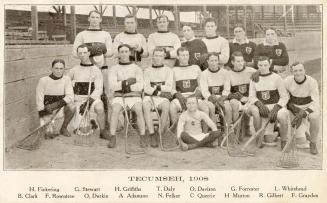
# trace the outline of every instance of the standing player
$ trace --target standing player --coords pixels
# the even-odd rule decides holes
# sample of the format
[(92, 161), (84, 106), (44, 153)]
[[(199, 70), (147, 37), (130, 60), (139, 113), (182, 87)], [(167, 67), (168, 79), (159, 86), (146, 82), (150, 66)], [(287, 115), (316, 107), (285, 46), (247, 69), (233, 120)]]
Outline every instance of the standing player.
[[(281, 149), (283, 149), (287, 141), (287, 136), (289, 121), (288, 112), (286, 108), (285, 108), (288, 101), (289, 97), (282, 78), (277, 74), (270, 71), (271, 64), (269, 58), (264, 56), (258, 57), (258, 66), (260, 74), (258, 82), (250, 81), (250, 87), (249, 96), (250, 102), (254, 104), (249, 108), (249, 112), (251, 116), (253, 116), (255, 130), (258, 131), (261, 127), (263, 118), (268, 119), (269, 122), (273, 123), (276, 121), (279, 123), (280, 127), (281, 145)], [(261, 143), (259, 143), (261, 148)]]
[(228, 41), (224, 38), (216, 34), (217, 28), (217, 24), (214, 18), (207, 18), (204, 23), (205, 27), (205, 38), (202, 39), (203, 41), (206, 45), (208, 52), (215, 52), (219, 54), (219, 59), (220, 63), (225, 64), (228, 62), (230, 54), (230, 50)]
[(116, 145), (116, 132), (118, 121), (118, 116), (122, 109), (128, 107), (136, 113), (137, 119), (137, 123), (140, 135), (140, 146), (144, 148), (147, 146), (145, 135), (145, 126), (143, 114), (142, 104), (142, 100), (141, 96), (143, 88), (143, 74), (142, 69), (135, 64), (130, 61), (130, 53), (132, 48), (128, 44), (123, 44), (118, 46), (119, 58), (119, 64), (113, 66), (110, 71), (109, 78), (110, 86), (114, 92), (114, 97), (112, 101), (112, 112), (110, 120), (110, 137), (108, 147), (113, 149)]
[(115, 56), (118, 57), (118, 46), (122, 44), (127, 44), (132, 48), (131, 53), (131, 61), (140, 62), (142, 58), (143, 57), (147, 57), (148, 53), (146, 41), (145, 37), (141, 34), (137, 32), (137, 26), (136, 17), (132, 15), (128, 14), (130, 15), (126, 15), (124, 19), (125, 31), (120, 33), (115, 37), (113, 45), (113, 48)]
[[(172, 93), (174, 96), (174, 98), (170, 104), (170, 114), (171, 122), (174, 123), (178, 118), (178, 112), (186, 110), (186, 98), (191, 95), (195, 95), (199, 100), (202, 98), (200, 86), (200, 78), (201, 72), (200, 68), (196, 65), (189, 65), (188, 60), (189, 62), (189, 52), (186, 47), (182, 47), (177, 50), (179, 65), (173, 68), (175, 85), (174, 83)], [(199, 105), (200, 110), (204, 111), (209, 114), (209, 109), (203, 101)]]
[(244, 104), (248, 102), (249, 90), (250, 78), (251, 76), (256, 70), (253, 68), (246, 66), (245, 63), (243, 56), (241, 52), (237, 51), (238, 52), (234, 52), (231, 56), (231, 61), (232, 67), (230, 72), (229, 73), (230, 78), (231, 92), (228, 96), (228, 98), (230, 101), (231, 106), (232, 110), (232, 121), (234, 122), (238, 119), (240, 110), (244, 110), (247, 111), (247, 109), (243, 109), (243, 106)]
[(100, 138), (104, 139), (108, 139), (108, 131), (105, 127), (105, 118), (104, 107), (100, 97), (102, 93), (103, 87), (103, 78), (101, 72), (98, 67), (91, 63), (90, 58), (90, 51), (88, 50), (88, 46), (83, 44), (77, 48), (77, 53), (81, 61), (79, 65), (74, 66), (68, 73), (68, 75), (71, 79), (73, 83), (74, 94), (75, 94), (74, 100), (77, 107), (76, 124), (78, 125), (87, 105), (89, 84), (91, 87), (91, 91), (89, 99), (89, 107), (91, 112), (95, 112), (97, 115), (97, 121), (99, 125), (100, 129)]
[[(238, 25), (234, 29), (234, 33), (235, 37), (232, 42), (229, 43), (230, 51), (230, 57), (234, 52), (238, 51), (242, 53), (244, 59), (245, 65), (245, 66), (250, 67), (254, 67), (254, 59), (253, 61), (254, 53), (256, 48), (256, 44), (253, 42), (249, 41), (246, 35), (245, 31), (243, 27)], [(228, 62), (227, 66), (232, 67), (231, 61), (231, 57)]]
[[(191, 96), (187, 98), (186, 106), (187, 104), (187, 110), (181, 114), (177, 127), (177, 137), (181, 147), (183, 151), (189, 150), (200, 147), (209, 147), (213, 146), (213, 142), (222, 134), (218, 131), (216, 126), (212, 120), (210, 119), (208, 115), (203, 112), (198, 110), (198, 100), (195, 96)], [(205, 122), (211, 129), (211, 133), (203, 133), (201, 125), (202, 122)]]
[[(288, 92), (290, 96), (290, 99), (287, 105), (288, 109), (292, 112), (293, 121), (292, 119), (292, 126), (297, 128), (297, 132), (301, 131), (300, 130), (300, 126), (305, 125), (301, 122), (305, 119), (308, 119), (310, 126), (309, 130), (310, 134), (310, 154), (318, 154), (317, 145), (316, 147), (317, 138), (319, 131), (319, 120), (320, 112), (319, 97), (319, 93), (317, 81), (313, 78), (305, 74), (305, 70), (302, 63), (297, 62), (291, 65), (291, 70), (294, 75), (288, 76), (285, 80), (285, 85)], [(308, 129), (304, 129), (305, 132)]]
[[(155, 48), (152, 59), (152, 67), (149, 67), (144, 70), (144, 90), (145, 96), (143, 100), (143, 108), (145, 121), (147, 125), (150, 135), (150, 142), (152, 147), (158, 147), (157, 139), (158, 137), (154, 134), (154, 130), (151, 113), (151, 109), (156, 108), (161, 112), (162, 129), (166, 129), (169, 125), (169, 107), (170, 101), (172, 97), (171, 93), (173, 85), (173, 71), (168, 67), (163, 64), (165, 53), (163, 48)], [(152, 97), (155, 106), (154, 108), (150, 97)]]
[(167, 16), (165, 15), (159, 15), (156, 20), (158, 29), (158, 31), (149, 35), (148, 40), (148, 50), (150, 54), (150, 56), (153, 52), (154, 48), (159, 47), (164, 48), (166, 56), (165, 57), (165, 64), (169, 66), (169, 67), (173, 67), (175, 65), (175, 61), (177, 54), (176, 52), (179, 47), (181, 47), (181, 43), (179, 37), (175, 34), (169, 31), (168, 28), (169, 20)]
[(54, 111), (59, 108), (64, 107), (64, 121), (60, 130), (60, 134), (62, 134), (65, 136), (70, 137), (71, 135), (67, 129), (67, 127), (73, 117), (75, 112), (75, 108), (73, 104), (74, 96), (73, 90), (70, 78), (63, 75), (65, 67), (65, 62), (61, 59), (55, 59), (52, 63), (51, 75), (43, 77), (40, 79), (36, 89), (36, 99), (37, 109), (39, 113), (41, 126), (49, 120)]
[(227, 98), (230, 92), (230, 88), (229, 71), (224, 69), (224, 65), (220, 61), (219, 54), (210, 52), (208, 55), (208, 69), (207, 69), (201, 73), (201, 89), (203, 97), (208, 101), (209, 106), (210, 114), (209, 114), (212, 120), (216, 120), (215, 118), (216, 106), (224, 110), (225, 116), (226, 121), (229, 126), (232, 121), (232, 111), (229, 100), (228, 102)]
[(186, 41), (182, 43), (182, 47), (186, 47), (189, 51), (190, 55), (189, 64), (192, 65), (194, 64), (199, 66), (202, 69), (200, 70), (204, 70), (204, 68), (203, 64), (200, 63), (200, 57), (207, 53), (207, 48), (203, 41), (194, 37), (194, 32), (190, 26), (185, 25), (184, 27), (183, 25), (183, 34)]

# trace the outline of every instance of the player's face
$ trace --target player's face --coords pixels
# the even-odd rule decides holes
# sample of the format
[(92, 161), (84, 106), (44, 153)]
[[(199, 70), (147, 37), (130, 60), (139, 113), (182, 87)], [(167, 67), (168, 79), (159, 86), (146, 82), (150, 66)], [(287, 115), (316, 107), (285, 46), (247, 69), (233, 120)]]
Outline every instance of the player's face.
[(161, 51), (155, 51), (153, 55), (153, 64), (156, 65), (161, 65), (163, 64), (164, 56), (165, 58), (165, 53)]
[(198, 108), (198, 103), (196, 98), (194, 97), (190, 97), (192, 98), (188, 98), (186, 104), (188, 111), (193, 112), (197, 110)]
[(189, 60), (189, 52), (187, 51), (181, 51), (183, 52), (179, 52), (178, 55), (178, 59), (181, 65), (187, 65)]
[(126, 18), (124, 22), (125, 26), (125, 30), (128, 32), (135, 32), (136, 30), (137, 25), (136, 22), (135, 18)]
[(217, 25), (213, 22), (207, 22), (205, 25), (205, 30), (206, 36), (214, 36), (216, 35)]
[(168, 25), (169, 23), (165, 17), (163, 17), (158, 19), (157, 20), (157, 26), (159, 31), (167, 31), (168, 29)]
[(277, 36), (275, 31), (270, 29), (266, 31), (266, 38), (267, 42), (271, 43), (277, 39)]
[(270, 64), (268, 60), (263, 60), (265, 61), (258, 61), (258, 67), (260, 72), (267, 72), (269, 70), (270, 66)]
[(63, 76), (64, 70), (64, 64), (63, 64), (59, 62), (57, 64), (56, 62), (52, 68), (52, 72), (55, 77), (59, 77), (58, 78)]
[(208, 67), (211, 71), (215, 71), (218, 70), (219, 66), (218, 68), (219, 61), (218, 56), (215, 56), (213, 55), (209, 57), (208, 60)]
[(119, 49), (119, 53), (120, 59), (122, 62), (127, 62), (129, 61), (130, 53), (130, 49), (127, 47), (122, 47)]
[(239, 27), (236, 27), (234, 30), (234, 34), (236, 39), (243, 39), (245, 36), (245, 30), (244, 32), (243, 28)]
[(90, 52), (89, 52), (87, 47), (83, 47), (85, 48), (78, 48), (78, 55), (79, 59), (83, 62), (85, 62), (89, 60)]
[(295, 79), (302, 80), (304, 78), (305, 72), (304, 66), (302, 64), (298, 64), (298, 65), (292, 67), (292, 72), (295, 78)]
[(189, 40), (193, 38), (194, 37), (194, 33), (192, 29), (190, 29), (192, 28), (188, 26), (184, 26), (183, 29), (183, 34), (186, 40)]
[(234, 65), (234, 70), (239, 71), (240, 69), (241, 71), (244, 66), (244, 60), (242, 56), (236, 56), (235, 58), (234, 56), (234, 61), (232, 61), (233, 67)]
[(89, 17), (88, 20), (90, 22), (90, 26), (93, 27), (99, 27), (102, 20), (101, 16), (97, 13), (93, 12), (92, 12)]

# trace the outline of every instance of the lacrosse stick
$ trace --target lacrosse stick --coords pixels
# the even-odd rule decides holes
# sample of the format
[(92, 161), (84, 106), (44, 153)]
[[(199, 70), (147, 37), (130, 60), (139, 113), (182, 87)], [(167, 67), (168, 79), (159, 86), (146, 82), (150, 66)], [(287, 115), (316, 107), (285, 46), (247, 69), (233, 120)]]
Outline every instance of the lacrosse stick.
[(15, 146), (18, 148), (28, 150), (34, 150), (39, 149), (39, 148), (41, 144), (41, 140), (45, 135), (47, 133), (52, 131), (54, 127), (56, 117), (60, 111), (62, 109), (60, 108), (58, 109), (57, 109), (55, 113), (51, 116), (50, 120), (43, 125), (42, 125), (37, 128), (24, 138), (18, 142)]
[(86, 106), (84, 111), (78, 128), (76, 132), (76, 137), (74, 141), (74, 144), (78, 146), (93, 146), (94, 142), (91, 139), (91, 137), (94, 131), (93, 130), (90, 123), (90, 114), (89, 110), (90, 102), (89, 102), (91, 91), (91, 82), (92, 78), (91, 74), (91, 70), (90, 68), (90, 73), (88, 90), (88, 94)]
[(158, 120), (158, 126), (159, 142), (160, 148), (163, 152), (164, 150), (164, 149), (162, 141), (162, 135), (161, 133), (162, 129), (161, 122), (161, 118), (157, 108), (156, 109), (155, 103), (152, 96), (150, 96), (151, 102), (153, 106), (157, 116)]
[[(128, 107), (126, 106), (125, 102), (125, 98), (124, 96), (122, 97), (123, 103), (123, 109), (125, 116), (125, 153), (133, 155), (144, 154), (145, 152), (143, 149), (131, 150), (130, 149), (131, 144), (135, 149), (137, 145), (139, 149), (140, 147), (140, 142), (139, 144), (135, 143), (136, 139), (130, 139), (133, 138), (137, 137), (138, 133), (139, 134), (137, 130), (135, 129), (130, 121), (130, 120), (132, 116), (131, 110), (127, 110)], [(132, 137), (129, 139), (128, 137)], [(131, 114), (128, 114), (129, 113)]]
[(296, 140), (295, 136), (296, 132), (295, 128), (292, 128), (292, 132), (291, 136), (288, 140), (284, 148), (283, 148), (281, 156), (277, 164), (278, 167), (287, 168), (294, 168), (299, 166), (299, 159), (296, 146)]

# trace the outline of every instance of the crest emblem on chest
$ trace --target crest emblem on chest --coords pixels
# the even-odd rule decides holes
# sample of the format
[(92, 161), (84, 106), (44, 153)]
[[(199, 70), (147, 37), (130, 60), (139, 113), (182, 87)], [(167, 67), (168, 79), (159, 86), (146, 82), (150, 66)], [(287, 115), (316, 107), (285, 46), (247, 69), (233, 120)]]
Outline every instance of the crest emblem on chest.
[(252, 50), (252, 48), (251, 47), (247, 47), (246, 46), (245, 51), (247, 54), (251, 54)]
[(218, 86), (214, 86), (216, 87), (212, 87), (212, 94), (216, 94), (215, 95), (219, 94), (220, 90), (220, 87)]
[(261, 96), (263, 100), (267, 100), (270, 99), (270, 92), (268, 91), (263, 91), (262, 93), (261, 91)]
[(190, 88), (191, 84), (190, 80), (183, 80), (183, 84), (182, 82), (183, 88)]
[(281, 56), (282, 54), (282, 49), (276, 49), (275, 52), (277, 56)]
[(247, 92), (247, 85), (239, 85), (238, 87), (238, 91), (243, 94)]

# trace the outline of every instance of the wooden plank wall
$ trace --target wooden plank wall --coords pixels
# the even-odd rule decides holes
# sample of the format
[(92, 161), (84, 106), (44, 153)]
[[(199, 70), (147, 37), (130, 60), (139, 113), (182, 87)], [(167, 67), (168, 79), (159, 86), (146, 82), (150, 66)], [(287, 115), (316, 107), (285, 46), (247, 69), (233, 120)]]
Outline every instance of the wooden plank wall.
[(4, 70), (4, 90), (5, 112), (5, 139), (6, 147), (10, 146), (17, 141), (21, 139), (39, 125), (38, 115), (36, 110), (35, 93), (36, 86), (40, 77), (50, 74), (51, 63), (54, 58), (61, 58), (65, 60), (67, 69), (71, 68), (75, 64), (80, 63), (71, 56), (72, 50), (72, 45), (28, 45), (24, 46), (20, 45), (21, 46), (9, 46), (5, 47)]

